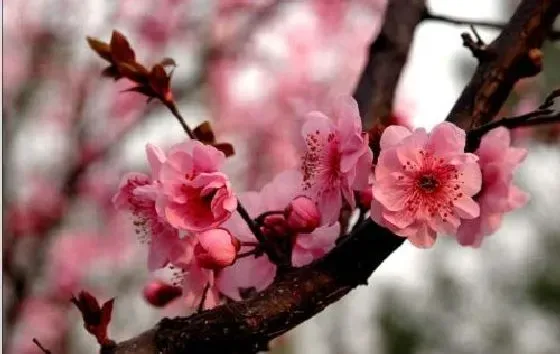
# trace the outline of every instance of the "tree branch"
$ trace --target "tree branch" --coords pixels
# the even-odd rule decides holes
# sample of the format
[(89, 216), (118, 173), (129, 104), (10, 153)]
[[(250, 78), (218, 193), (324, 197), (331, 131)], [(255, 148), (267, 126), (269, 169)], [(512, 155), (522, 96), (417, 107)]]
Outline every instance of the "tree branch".
[(491, 60), (480, 61), (475, 73), (450, 112), (447, 119), (464, 128), (471, 128), (488, 123), (497, 113), (507, 98), (513, 86), (519, 79), (536, 75), (540, 68), (537, 62), (530, 57), (530, 51), (541, 47), (555, 19), (560, 11), (560, 1), (554, 0), (524, 0), (519, 6), (507, 25), (495, 41), (488, 45), (488, 50), (495, 54)]
[(358, 103), (361, 117), (365, 130), (372, 127), (376, 120), (383, 124), (393, 112), (393, 97), (403, 68), (407, 60), (408, 54), (414, 35), (415, 30), (426, 10), (425, 0), (391, 0), (388, 5), (385, 16), (385, 21), (377, 38), (369, 47), (368, 59), (354, 93), (354, 97)]
[[(359, 285), (366, 284), (369, 276), (387, 257), (403, 243), (404, 239), (394, 235), (367, 219), (349, 237), (324, 258), (308, 266), (283, 274), (269, 288), (245, 301), (226, 304), (188, 317), (162, 320), (157, 327), (130, 340), (120, 343), (114, 354), (197, 353), (253, 353), (267, 348), (268, 341), (282, 334), (315, 315)], [(489, 121), (502, 105), (511, 88), (523, 70), (522, 60), (530, 49), (540, 47), (550, 25), (558, 13), (560, 2), (551, 0), (524, 0), (498, 39), (490, 45), (498, 54), (492, 61), (480, 63), (475, 75), (457, 102), (448, 120), (468, 126), (471, 122), (477, 125)], [(389, 74), (374, 68), (372, 61), (379, 60), (381, 54), (371, 51), (375, 44), (370, 48), (370, 57), (356, 92), (362, 116), (379, 117), (386, 113), (387, 103), (377, 104), (373, 96), (382, 95), (391, 102), (396, 82), (389, 84), (384, 79), (396, 80), (400, 74)], [(417, 1), (394, 0), (390, 6), (403, 6), (399, 12), (402, 16), (419, 5)], [(399, 33), (388, 29), (400, 27), (390, 21), (403, 21), (402, 17), (391, 17), (389, 12), (382, 32), (385, 37)], [(387, 44), (378, 48), (393, 48), (394, 43), (401, 43), (393, 39), (379, 39)], [(402, 62), (407, 58), (395, 53), (384, 58), (389, 61), (397, 57)], [(391, 64), (385, 63), (386, 72), (396, 67)], [(411, 41), (412, 34), (406, 34)], [(416, 23), (412, 24), (412, 33)]]
[[(424, 21), (433, 21), (446, 23), (454, 25), (465, 25), (479, 27), (486, 27), (492, 29), (498, 30), (502, 30), (506, 25), (505, 23), (485, 20), (477, 20), (458, 18), (450, 16), (434, 14), (428, 11), (427, 10), (422, 19)], [(556, 40), (560, 39), (560, 31), (550, 31), (548, 35), (548, 40)]]

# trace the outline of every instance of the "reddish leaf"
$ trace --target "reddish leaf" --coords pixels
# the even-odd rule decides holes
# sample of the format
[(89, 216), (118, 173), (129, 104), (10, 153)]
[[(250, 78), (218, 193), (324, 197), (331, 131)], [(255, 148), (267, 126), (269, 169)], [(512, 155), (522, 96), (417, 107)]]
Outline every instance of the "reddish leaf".
[(110, 62), (112, 61), (111, 53), (111, 49), (108, 43), (103, 42), (96, 39), (88, 36), (87, 39), (89, 45), (91, 49), (95, 51), (101, 57), (106, 60)]
[(223, 153), (227, 157), (233, 156), (235, 153), (234, 147), (229, 143), (218, 143), (216, 144), (212, 144), (212, 145)]
[(101, 309), (101, 325), (104, 326), (106, 332), (107, 327), (111, 320), (111, 317), (115, 298), (111, 298), (111, 299), (104, 303), (104, 304)]
[(205, 144), (212, 144), (216, 142), (214, 133), (209, 122), (208, 121), (204, 121), (203, 123), (196, 127), (193, 131), (194, 136), (200, 141)]
[(123, 77), (115, 65), (111, 65), (102, 71), (101, 76), (104, 77), (113, 78), (114, 80), (118, 80), (122, 78)]
[(127, 39), (124, 35), (117, 31), (113, 30), (110, 42), (110, 47), (113, 60), (117, 62), (135, 62), (135, 53), (131, 48), (129, 43)]
[(117, 65), (119, 72), (122, 76), (127, 78), (140, 84), (143, 84), (147, 82), (149, 77), (149, 73), (145, 67), (135, 62), (118, 62)]
[(177, 66), (175, 60), (171, 58), (167, 57), (163, 59), (158, 63), (164, 67), (171, 66), (175, 67)]
[(155, 64), (152, 69), (149, 77), (150, 85), (159, 98), (164, 102), (173, 102), (173, 96), (170, 87), (170, 79), (167, 74), (162, 64)]

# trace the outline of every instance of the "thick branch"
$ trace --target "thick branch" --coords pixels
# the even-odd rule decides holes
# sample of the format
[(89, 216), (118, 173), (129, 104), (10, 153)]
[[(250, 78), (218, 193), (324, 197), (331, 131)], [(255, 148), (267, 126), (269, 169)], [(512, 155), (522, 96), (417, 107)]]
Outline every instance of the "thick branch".
[[(186, 353), (253, 353), (266, 348), (269, 340), (278, 336), (310, 318), (360, 284), (366, 284), (369, 276), (387, 257), (403, 243), (403, 239), (378, 226), (368, 219), (354, 231), (325, 258), (306, 267), (297, 269), (285, 274), (266, 290), (243, 302), (231, 303), (189, 317), (163, 320), (158, 327), (130, 340), (119, 344), (115, 353), (123, 354)], [(524, 0), (498, 39), (491, 45), (498, 54), (491, 62), (481, 63), (471, 82), (462, 94), (448, 119), (469, 126), (471, 121), (477, 124), (490, 120), (495, 112), (500, 108), (514, 83), (520, 76), (521, 64), (529, 49), (539, 47), (550, 24), (558, 12), (559, 2), (548, 1)], [(385, 74), (395, 66), (385, 63), (385, 70), (377, 71), (371, 62), (377, 59), (375, 52), (370, 52), (370, 57), (355, 95), (359, 103), (362, 115), (377, 117), (387, 113), (378, 114), (377, 107), (390, 107), (385, 101), (380, 105), (373, 103), (372, 96), (383, 95), (387, 90), (391, 94), (385, 94), (385, 100), (391, 101), (396, 83), (389, 84), (384, 80), (395, 81), (400, 74)], [(388, 31), (391, 21), (401, 21), (408, 8), (414, 8), (418, 2), (395, 0), (390, 5), (401, 4), (400, 17), (391, 18), (388, 13), (383, 33), (390, 35), (399, 31)], [(392, 61), (396, 56), (388, 55), (384, 60)], [(396, 43), (388, 39), (386, 43)]]
[(473, 77), (460, 96), (447, 118), (449, 120), (464, 128), (479, 126), (488, 123), (497, 113), (507, 98), (513, 86), (519, 79), (537, 74), (540, 68), (538, 63), (531, 59), (529, 54), (532, 49), (540, 48), (560, 10), (560, 1), (554, 0), (526, 0), (521, 3), (505, 28), (496, 40), (488, 46), (488, 50), (494, 54), (491, 60), (481, 61)]
[(409, 49), (412, 42), (416, 26), (420, 23), (426, 10), (425, 0), (394, 0), (389, 2), (386, 12), (384, 24), (377, 38), (369, 47), (368, 60), (355, 90), (354, 97), (359, 104), (360, 113), (365, 129), (370, 128), (378, 119), (381, 123), (393, 113), (393, 98), (401, 72), (407, 60)]

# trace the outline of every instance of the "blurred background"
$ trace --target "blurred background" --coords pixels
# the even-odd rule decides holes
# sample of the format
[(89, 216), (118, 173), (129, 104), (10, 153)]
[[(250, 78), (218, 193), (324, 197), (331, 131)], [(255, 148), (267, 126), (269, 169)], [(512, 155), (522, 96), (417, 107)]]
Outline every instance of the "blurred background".
[[(79, 314), (67, 300), (82, 288), (104, 300), (116, 295), (115, 311), (110, 328), (111, 337), (121, 341), (154, 325), (161, 317), (184, 314), (186, 310), (177, 304), (158, 310), (145, 302), (141, 290), (151, 280), (146, 267), (146, 250), (137, 241), (130, 218), (114, 211), (111, 200), (121, 176), (127, 171), (146, 171), (144, 146), (148, 141), (164, 148), (185, 138), (174, 118), (157, 102), (145, 103), (145, 98), (135, 93), (120, 93), (132, 83), (102, 79), (99, 74), (105, 64), (85, 43), (87, 34), (108, 42), (112, 28), (127, 35), (141, 63), (151, 64), (166, 56), (178, 62), (171, 84), (183, 115), (192, 127), (210, 119), (220, 141), (232, 141), (238, 153), (226, 164), (236, 190), (257, 190), (278, 172), (298, 164), (299, 127), (302, 115), (340, 94), (351, 94), (364, 62), (367, 46), (380, 30), (386, 0), (309, 0), (305, 1), (239, 0), (204, 1), (200, 0), (3, 0), (2, 111), (3, 253), (2, 258), (3, 352), (13, 354), (41, 353), (31, 341), (35, 337), (56, 354), (97, 352), (96, 341), (82, 328)], [(360, 287), (335, 305), (278, 340), (273, 345), (275, 353), (365, 353), (495, 353), (551, 354), (560, 352), (560, 222), (558, 214), (560, 199), (560, 126), (535, 129), (518, 129), (513, 132), (516, 144), (529, 146), (530, 154), (518, 174), (518, 183), (533, 196), (528, 206), (507, 216), (501, 230), (483, 243), (482, 249), (459, 248), (452, 239), (440, 238), (432, 250), (419, 250), (405, 243), (372, 276), (367, 287)], [(408, 124), (430, 128), (445, 118), (477, 64), (461, 43), (460, 34), (469, 28), (431, 21), (418, 26), (408, 63), (398, 87), (395, 114)], [(501, 115), (523, 114), (536, 108), (551, 90), (560, 86), (560, 42), (545, 44), (543, 73), (518, 84)], [(516, 0), (429, 0), (430, 13), (467, 19), (506, 22), (515, 8)], [(479, 34), (489, 43), (499, 32), (479, 27)]]

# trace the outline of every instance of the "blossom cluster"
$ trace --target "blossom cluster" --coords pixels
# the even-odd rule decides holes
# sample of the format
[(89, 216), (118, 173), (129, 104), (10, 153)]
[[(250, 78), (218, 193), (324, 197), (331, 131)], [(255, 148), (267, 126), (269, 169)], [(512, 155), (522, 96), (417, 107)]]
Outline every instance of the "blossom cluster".
[(441, 123), (428, 133), (423, 129), (412, 130), (402, 126), (388, 126), (380, 136), (378, 158), (375, 162), (368, 134), (363, 132), (357, 104), (352, 98), (340, 97), (324, 112), (315, 111), (307, 114), (301, 129), (304, 146), (299, 169), (281, 172), (259, 191), (235, 193), (226, 174), (220, 171), (226, 156), (213, 146), (192, 140), (173, 146), (166, 153), (154, 145), (147, 145), (146, 152), (152, 174), (131, 173), (125, 176), (114, 199), (117, 209), (131, 211), (139, 235), (149, 246), (148, 266), (150, 270), (168, 269), (174, 274), (170, 282), (155, 281), (147, 286), (144, 293), (147, 301), (160, 307), (179, 297), (188, 308), (211, 308), (226, 298), (240, 300), (252, 293), (262, 291), (272, 283), (281, 267), (303, 267), (322, 257), (334, 247), (338, 238), (347, 231), (341, 228), (341, 211), (359, 209), (363, 214), (370, 204), (370, 218), (419, 247), (431, 247), (438, 234), (454, 235), (461, 245), (479, 246), (483, 237), (492, 233), (498, 228), (504, 213), (520, 207), (527, 201), (527, 196), (512, 184), (513, 169), (525, 158), (525, 150), (510, 147), (509, 132), (504, 128), (495, 129), (483, 137), (479, 149), (473, 153), (465, 152), (466, 136), (464, 131), (450, 123)]

